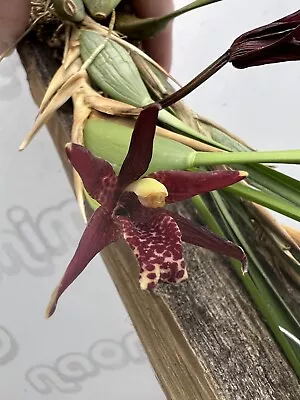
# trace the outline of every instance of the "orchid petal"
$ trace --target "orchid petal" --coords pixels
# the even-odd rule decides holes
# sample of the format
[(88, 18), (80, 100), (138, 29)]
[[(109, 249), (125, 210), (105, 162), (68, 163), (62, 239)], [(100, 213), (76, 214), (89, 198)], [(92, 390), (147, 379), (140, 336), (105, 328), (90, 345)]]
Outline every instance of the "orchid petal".
[(296, 60), (300, 60), (300, 9), (298, 11), (281, 19), (261, 27), (252, 30), (238, 37), (233, 43), (230, 49), (230, 60), (236, 68), (247, 68), (247, 67), (280, 62)]
[(173, 282), (177, 283), (187, 279), (187, 273), (182, 254), (182, 250), (181, 233), (174, 219), (169, 215), (165, 213), (155, 213), (151, 221), (146, 224), (131, 220), (123, 216), (118, 216), (117, 218), (121, 225), (123, 230), (123, 236), (133, 251), (140, 265), (140, 275), (139, 280), (141, 289), (145, 290), (154, 288), (159, 280), (170, 283)]
[(232, 242), (219, 237), (212, 232), (206, 228), (202, 226), (193, 224), (191, 221), (181, 216), (171, 213), (172, 216), (176, 221), (182, 234), (182, 241), (199, 246), (238, 260), (242, 263), (243, 273), (247, 272), (247, 259), (245, 254), (241, 247), (238, 246)]
[(214, 171), (200, 172), (178, 171), (158, 171), (148, 176), (159, 181), (167, 188), (168, 194), (166, 198), (166, 203), (172, 203), (190, 198), (198, 194), (206, 193), (214, 190), (221, 189), (242, 180), (247, 174), (241, 171), (216, 170)]
[(155, 133), (158, 114), (160, 108), (160, 104), (153, 103), (141, 111), (139, 116), (136, 121), (129, 148), (127, 155), (122, 165), (118, 178), (119, 184), (121, 189), (125, 187), (132, 182), (140, 178), (147, 170), (152, 157), (153, 145), (153, 141)]
[(282, 18), (274, 22), (274, 24), (279, 23), (284, 23), (297, 24), (295, 25), (299, 24), (300, 16), (300, 10), (297, 10), (297, 11)]
[(98, 253), (109, 244), (115, 241), (120, 237), (120, 233), (113, 221), (111, 217), (106, 211), (104, 207), (99, 207), (94, 213), (90, 219), (81, 239), (74, 255), (62, 279), (52, 295), (46, 312), (46, 316), (49, 317), (54, 313), (58, 299), (68, 287), (80, 274), (94, 257)]
[(113, 170), (112, 166), (109, 163), (102, 159), (94, 156), (91, 152), (81, 145), (70, 143), (66, 145), (66, 153), (71, 163), (79, 174), (83, 182), (85, 188), (90, 196), (102, 205), (111, 208), (111, 205), (114, 203), (117, 183), (117, 177)]

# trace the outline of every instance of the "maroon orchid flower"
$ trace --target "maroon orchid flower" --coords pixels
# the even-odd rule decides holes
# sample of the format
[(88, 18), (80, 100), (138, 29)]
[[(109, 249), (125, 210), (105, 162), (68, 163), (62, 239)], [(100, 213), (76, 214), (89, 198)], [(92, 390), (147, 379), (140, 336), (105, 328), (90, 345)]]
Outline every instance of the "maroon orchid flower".
[(184, 171), (159, 171), (142, 178), (148, 168), (152, 156), (153, 142), (158, 112), (161, 106), (153, 104), (142, 111), (136, 122), (128, 153), (117, 176), (109, 163), (102, 159), (95, 157), (83, 146), (69, 143), (66, 148), (68, 158), (81, 177), (85, 187), (90, 196), (101, 204), (91, 217), (80, 241), (77, 249), (61, 281), (53, 293), (46, 315), (51, 316), (55, 310), (58, 299), (66, 289), (86, 267), (93, 257), (109, 244), (123, 237), (132, 249), (140, 265), (140, 285), (142, 289), (153, 289), (159, 280), (167, 283), (184, 281), (188, 276), (182, 254), (182, 241), (194, 244), (240, 260), (246, 271), (246, 258), (242, 249), (233, 243), (218, 237), (204, 227), (195, 225), (188, 220), (163, 208), (165, 202), (170, 203), (187, 199), (195, 195), (223, 188), (239, 181), (245, 177), (244, 173), (237, 171), (190, 172)]
[(236, 68), (246, 68), (252, 66), (256, 66), (265, 64), (296, 60), (300, 60), (300, 9), (298, 11), (281, 19), (243, 34), (234, 41), (230, 49), (230, 60)]

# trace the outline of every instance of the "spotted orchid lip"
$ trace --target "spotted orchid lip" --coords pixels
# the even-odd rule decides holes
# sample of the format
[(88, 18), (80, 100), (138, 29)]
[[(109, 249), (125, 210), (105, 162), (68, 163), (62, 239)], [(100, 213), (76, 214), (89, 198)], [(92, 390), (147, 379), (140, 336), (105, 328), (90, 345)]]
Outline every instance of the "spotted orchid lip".
[[(123, 236), (135, 255), (140, 267), (140, 276), (139, 281), (142, 289), (153, 289), (159, 281), (170, 283), (179, 283), (187, 278), (187, 272), (182, 253), (182, 241), (194, 244), (240, 260), (245, 265), (246, 258), (242, 249), (235, 244), (218, 237), (207, 229), (193, 225), (191, 221), (172, 213), (162, 208), (145, 207), (134, 192), (126, 190), (132, 183), (136, 183), (147, 170), (152, 156), (154, 135), (160, 106), (153, 104), (144, 109), (137, 119), (127, 155), (117, 176), (112, 167), (107, 161), (93, 156), (85, 147), (75, 144), (70, 144), (66, 146), (67, 155), (71, 163), (79, 174), (86, 190), (91, 197), (102, 205), (96, 210), (90, 219), (83, 234), (76, 251), (59, 284), (54, 291), (46, 313), (47, 317), (51, 316), (55, 310), (59, 298), (87, 266), (94, 256), (111, 243)], [(172, 171), (159, 171), (144, 178), (156, 182), (155, 186), (162, 188), (166, 202), (171, 203), (187, 199), (195, 195), (222, 188), (239, 181), (244, 178), (245, 174), (238, 171), (221, 171), (204, 172)]]

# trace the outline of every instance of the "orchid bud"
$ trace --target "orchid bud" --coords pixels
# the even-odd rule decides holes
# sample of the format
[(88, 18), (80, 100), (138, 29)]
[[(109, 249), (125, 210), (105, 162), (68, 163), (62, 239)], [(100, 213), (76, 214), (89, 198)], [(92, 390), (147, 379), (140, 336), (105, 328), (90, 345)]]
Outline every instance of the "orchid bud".
[(83, 1), (91, 16), (98, 20), (107, 18), (111, 13), (115, 7), (119, 4), (121, 0), (83, 0)]
[(244, 68), (266, 64), (288, 61), (300, 60), (300, 10), (294, 13), (276, 21), (245, 33), (236, 39), (231, 46), (230, 51), (230, 60), (235, 68)]
[(67, 21), (78, 22), (79, 22), (83, 20), (85, 16), (85, 12), (84, 5), (82, 1), (83, 0), (52, 0), (55, 10), (58, 16), (62, 19)]

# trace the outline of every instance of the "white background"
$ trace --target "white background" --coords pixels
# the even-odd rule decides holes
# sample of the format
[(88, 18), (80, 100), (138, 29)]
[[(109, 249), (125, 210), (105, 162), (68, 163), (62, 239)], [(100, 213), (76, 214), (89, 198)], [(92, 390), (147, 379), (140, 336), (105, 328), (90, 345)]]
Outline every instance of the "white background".
[[(63, 272), (74, 250), (83, 228), (83, 224), (62, 167), (46, 131), (42, 130), (26, 151), (20, 154), (16, 150), (26, 132), (30, 129), (37, 112), (29, 93), (24, 72), (15, 53), (0, 65), (0, 174), (1, 178), (0, 193), (1, 202), (0, 221), (0, 396), (10, 400), (28, 400), (47, 399), (52, 400), (77, 399), (100, 400), (128, 399), (163, 400), (163, 395), (141, 348), (133, 328), (103, 265), (98, 257), (66, 293), (53, 319), (45, 320), (43, 314), (50, 294)], [(249, 69), (240, 72), (229, 65), (187, 98), (186, 102), (201, 114), (213, 119), (241, 137), (257, 148), (264, 149), (299, 148), (299, 113), (300, 63), (294, 62)], [(174, 25), (174, 58), (172, 74), (184, 84), (227, 49), (236, 36), (249, 29), (272, 21), (297, 10), (299, 1), (251, 0), (226, 0), (179, 18)], [(283, 170), (300, 178), (299, 168), (290, 165)], [(189, 1), (176, 0), (176, 8), (185, 5)]]

